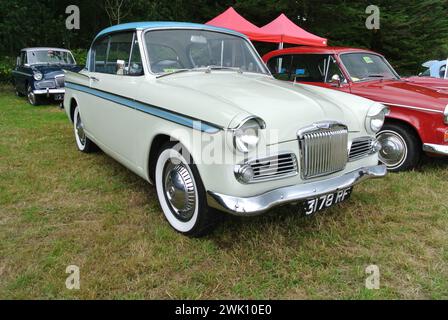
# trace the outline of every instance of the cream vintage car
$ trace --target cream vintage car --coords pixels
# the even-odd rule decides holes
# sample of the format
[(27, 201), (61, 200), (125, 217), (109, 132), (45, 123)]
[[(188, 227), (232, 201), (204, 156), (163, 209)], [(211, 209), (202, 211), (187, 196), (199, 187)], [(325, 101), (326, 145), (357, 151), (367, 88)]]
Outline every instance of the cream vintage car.
[(171, 226), (180, 233), (190, 236), (200, 236), (210, 231), (223, 212), (241, 216), (256, 216), (282, 204), (298, 204), (304, 214), (310, 215), (344, 201), (350, 196), (353, 186), (366, 179), (386, 176), (386, 167), (377, 164), (380, 147), (374, 136), (382, 127), (387, 109), (382, 105), (362, 98), (328, 89), (282, 82), (274, 79), (250, 42), (245, 36), (229, 30), (187, 23), (147, 22), (115, 26), (101, 32), (95, 39), (90, 50), (86, 68), (78, 73), (67, 72), (64, 106), (68, 116), (73, 123), (77, 146), (81, 152), (92, 152), (98, 147), (139, 176), (155, 185), (162, 210)]

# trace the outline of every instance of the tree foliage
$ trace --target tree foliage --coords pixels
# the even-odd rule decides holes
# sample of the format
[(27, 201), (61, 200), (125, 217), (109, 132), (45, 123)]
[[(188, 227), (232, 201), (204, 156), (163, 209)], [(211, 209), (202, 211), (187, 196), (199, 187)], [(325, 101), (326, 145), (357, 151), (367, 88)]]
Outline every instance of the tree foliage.
[[(283, 12), (292, 20), (309, 31), (330, 39), (330, 45), (337, 45), (367, 48), (383, 53), (402, 74), (418, 73), (423, 62), (433, 59), (444, 59), (448, 57), (448, 0), (377, 0), (373, 3), (369, 0), (187, 0), (77, 0), (0, 0), (0, 56), (15, 56), (21, 48), (32, 46), (58, 46), (73, 49), (88, 48), (94, 35), (102, 29), (112, 24), (134, 21), (146, 21), (150, 20), (206, 22), (232, 5), (244, 16), (257, 25), (261, 26), (271, 21)], [(65, 8), (72, 4), (79, 5), (81, 13), (81, 29), (71, 31), (65, 30)], [(365, 25), (366, 17), (365, 8), (372, 3), (381, 9), (381, 30), (368, 30)], [(275, 45), (263, 44), (255, 44), (262, 53), (274, 49)]]

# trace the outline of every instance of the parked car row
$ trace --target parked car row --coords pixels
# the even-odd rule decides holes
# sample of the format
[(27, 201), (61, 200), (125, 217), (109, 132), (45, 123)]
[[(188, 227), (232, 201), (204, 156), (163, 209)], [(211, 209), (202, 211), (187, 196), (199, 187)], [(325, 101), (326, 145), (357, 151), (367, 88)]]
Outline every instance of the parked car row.
[[(15, 70), (17, 94), (27, 94), (31, 104), (37, 104), (40, 94), (58, 99), (65, 93), (63, 104), (68, 117), (73, 124), (76, 145), (81, 152), (90, 153), (100, 149), (135, 173), (155, 186), (162, 210), (168, 222), (176, 231), (189, 236), (201, 236), (214, 229), (223, 212), (246, 217), (262, 214), (275, 207), (287, 204), (297, 205), (303, 214), (312, 215), (349, 199), (355, 186), (364, 180), (386, 177), (387, 170), (396, 171), (413, 168), (417, 163), (423, 151), (448, 156), (448, 94), (403, 81), (382, 56), (370, 51), (345, 48), (296, 48), (277, 51), (261, 58), (247, 37), (231, 30), (196, 24), (163, 22), (121, 24), (107, 29), (97, 35), (89, 51), (86, 67), (79, 71), (70, 52), (60, 49), (24, 49)], [(64, 86), (58, 81), (62, 78), (60, 68), (65, 70)]]

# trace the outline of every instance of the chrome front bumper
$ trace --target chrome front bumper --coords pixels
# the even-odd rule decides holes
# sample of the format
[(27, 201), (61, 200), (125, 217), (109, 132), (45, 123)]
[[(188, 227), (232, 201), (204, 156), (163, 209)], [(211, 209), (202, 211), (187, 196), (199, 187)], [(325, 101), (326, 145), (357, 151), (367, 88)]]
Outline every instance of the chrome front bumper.
[(33, 93), (36, 95), (42, 95), (59, 94), (65, 94), (65, 89), (38, 89), (33, 91)]
[(436, 154), (448, 156), (448, 145), (442, 145), (428, 144), (424, 144), (423, 146), (423, 150), (426, 152)]
[(207, 195), (209, 206), (216, 209), (240, 216), (252, 216), (261, 214), (275, 207), (289, 203), (300, 202), (323, 195), (337, 192), (344, 189), (354, 186), (367, 179), (381, 178), (387, 176), (387, 168), (383, 165), (366, 167), (346, 174), (342, 176), (324, 180), (287, 187), (271, 191), (261, 195), (247, 198), (241, 198), (219, 194), (209, 191)]

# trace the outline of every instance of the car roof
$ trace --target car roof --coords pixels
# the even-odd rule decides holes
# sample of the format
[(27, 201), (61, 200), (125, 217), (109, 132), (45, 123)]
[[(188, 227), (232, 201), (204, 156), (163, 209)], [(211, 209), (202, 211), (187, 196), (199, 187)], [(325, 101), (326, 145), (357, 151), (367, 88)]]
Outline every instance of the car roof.
[(25, 48), (20, 51), (24, 51), (56, 51), (61, 51), (70, 52), (70, 50), (61, 48), (42, 47), (41, 47), (34, 47), (30, 48)]
[(348, 47), (319, 47), (303, 46), (298, 47), (293, 47), (274, 51), (267, 55), (272, 55), (272, 56), (280, 54), (296, 54), (294, 53), (301, 54), (338, 54), (347, 53), (362, 52), (366, 52), (374, 54), (378, 54), (378, 53), (365, 49), (352, 48)]
[(246, 38), (246, 36), (233, 30), (222, 28), (201, 24), (178, 22), (174, 22), (154, 21), (152, 22), (139, 22), (123, 24), (118, 25), (107, 28), (103, 30), (97, 35), (95, 39), (107, 34), (121, 31), (138, 30), (163, 29), (175, 29), (177, 28), (182, 29), (186, 29), (190, 28), (193, 29), (199, 29), (207, 31), (215, 31), (228, 33), (236, 35), (242, 37)]

